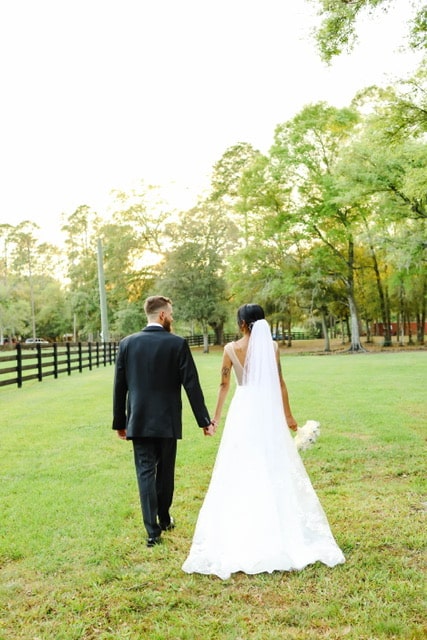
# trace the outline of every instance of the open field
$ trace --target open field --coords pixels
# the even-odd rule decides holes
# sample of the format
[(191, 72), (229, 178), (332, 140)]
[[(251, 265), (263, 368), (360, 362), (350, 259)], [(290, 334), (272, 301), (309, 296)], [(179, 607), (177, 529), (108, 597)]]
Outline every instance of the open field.
[[(379, 352), (390, 353), (394, 353), (402, 351), (427, 351), (427, 345), (409, 344), (407, 335), (402, 343), (394, 336), (390, 347), (383, 347), (384, 338), (380, 337), (373, 337), (370, 343), (366, 342), (366, 338), (362, 336), (361, 343), (362, 347), (369, 353), (375, 353)], [(307, 353), (320, 354), (324, 353), (324, 349), (325, 343), (324, 339), (314, 339), (310, 340), (293, 340), (290, 348), (285, 343), (279, 343), (284, 353), (296, 354)], [(331, 353), (337, 354), (347, 352), (349, 348), (349, 342), (344, 342), (338, 338), (332, 338), (330, 342)]]
[[(166, 536), (163, 545), (149, 550), (145, 546), (130, 444), (119, 441), (111, 430), (111, 392), (113, 369), (109, 367), (29, 384), (22, 388), (0, 388), (1, 416), (0, 519), (0, 640), (324, 640), (420, 640), (426, 638), (426, 439), (427, 415), (426, 388), (427, 354), (422, 350), (330, 356), (302, 355), (283, 347), (282, 366), (289, 389), (294, 416), (302, 423), (315, 418), (323, 424), (319, 441), (302, 456), (338, 541), (346, 556), (346, 564), (332, 569), (316, 564), (300, 572), (234, 576), (229, 580), (185, 574), (180, 569), (188, 551), (197, 515), (208, 484), (223, 425), (215, 438), (203, 438), (185, 404), (185, 432), (178, 448), (177, 482), (173, 513), (178, 526)], [(208, 354), (194, 352), (208, 406), (214, 408), (222, 353), (214, 349)]]

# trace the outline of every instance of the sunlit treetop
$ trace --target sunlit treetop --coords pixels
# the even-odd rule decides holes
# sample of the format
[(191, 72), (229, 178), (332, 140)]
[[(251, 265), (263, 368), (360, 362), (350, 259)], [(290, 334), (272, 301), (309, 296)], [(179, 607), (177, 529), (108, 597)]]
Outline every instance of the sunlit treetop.
[[(386, 13), (393, 5), (396, 0), (310, 0), (319, 8), (319, 14), (322, 18), (322, 22), (316, 33), (316, 38), (321, 57), (324, 61), (329, 62), (335, 57), (342, 53), (351, 51), (358, 39), (356, 21), (362, 15), (372, 15), (380, 10)], [(427, 50), (427, 3), (423, 0), (411, 0), (412, 15), (408, 23), (408, 47), (419, 50)]]

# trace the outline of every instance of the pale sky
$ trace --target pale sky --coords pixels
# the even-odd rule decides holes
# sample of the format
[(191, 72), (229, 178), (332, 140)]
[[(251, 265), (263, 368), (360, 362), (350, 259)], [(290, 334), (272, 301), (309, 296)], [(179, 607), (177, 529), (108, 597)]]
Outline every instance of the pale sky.
[(356, 91), (371, 84), (381, 84), (406, 75), (416, 68), (420, 55), (398, 53), (406, 31), (408, 0), (394, 0), (394, 11), (364, 24), (360, 44), (351, 56), (342, 56), (329, 68), (320, 61), (310, 32), (316, 18), (312, 6), (301, 0), (0, 0), (0, 223), (16, 224), (28, 218), (41, 226), (45, 240), (54, 241), (63, 213), (69, 215), (84, 203), (102, 215), (107, 212), (111, 189), (129, 190), (140, 181), (165, 187), (172, 206), (190, 207), (206, 187), (213, 165), (231, 145), (246, 141), (265, 153), (271, 146), (276, 125), (293, 117), (306, 104), (323, 100), (338, 107), (348, 105)]

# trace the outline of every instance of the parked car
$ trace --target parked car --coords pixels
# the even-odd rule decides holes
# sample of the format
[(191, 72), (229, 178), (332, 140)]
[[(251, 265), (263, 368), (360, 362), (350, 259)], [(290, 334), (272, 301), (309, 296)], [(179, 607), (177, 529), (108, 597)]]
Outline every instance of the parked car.
[(33, 344), (31, 345), (37, 344), (46, 345), (50, 344), (49, 342), (41, 338), (29, 338), (25, 340), (25, 344)]

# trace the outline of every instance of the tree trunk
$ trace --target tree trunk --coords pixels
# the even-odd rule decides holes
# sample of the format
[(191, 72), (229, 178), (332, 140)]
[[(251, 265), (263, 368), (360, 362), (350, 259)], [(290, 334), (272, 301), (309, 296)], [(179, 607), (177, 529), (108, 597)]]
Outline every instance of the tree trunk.
[(349, 350), (353, 352), (365, 351), (361, 344), (360, 339), (360, 335), (359, 322), (356, 303), (353, 295), (348, 294), (348, 299), (350, 314), (351, 336), (351, 345)]
[(425, 330), (426, 315), (427, 299), (427, 277), (424, 277), (423, 282), (420, 313), (417, 316), (417, 342), (420, 346), (424, 344)]
[(366, 341), (367, 343), (371, 343), (372, 342), (371, 329), (371, 322), (369, 319), (365, 319), (366, 331)]
[(413, 345), (414, 343), (412, 337), (412, 332), (411, 319), (409, 314), (407, 310), (406, 311), (406, 322), (408, 329), (408, 343), (409, 345)]
[(208, 333), (206, 329), (204, 329), (203, 334), (203, 353), (209, 353), (209, 338)]
[[(345, 318), (345, 325), (347, 333), (347, 339), (349, 339), (351, 334), (350, 326), (349, 322), (349, 318), (347, 315)], [(345, 341), (344, 336), (344, 332), (343, 335), (343, 344)]]
[[(292, 336), (291, 323), (291, 319), (289, 318), (287, 325), (286, 334), (287, 332), (287, 347), (289, 347), (289, 349), (292, 345)], [(285, 324), (282, 325), (285, 326)]]
[(402, 346), (404, 345), (405, 327), (405, 317), (404, 290), (404, 286), (402, 282), (400, 282), (399, 289), (399, 308), (397, 328), (397, 333), (400, 345)]
[(390, 315), (389, 307), (387, 295), (385, 295), (375, 251), (375, 249), (370, 241), (370, 252), (373, 264), (377, 288), (379, 297), (382, 320), (384, 328), (384, 339), (383, 346), (392, 346)]
[(341, 327), (341, 343), (344, 344), (345, 344), (345, 327), (349, 328), (348, 327), (347, 322), (347, 318), (343, 317), (342, 317), (340, 321)]
[(224, 324), (223, 322), (219, 322), (217, 323), (211, 323), (210, 325), (213, 330), (215, 334), (215, 338), (214, 343), (216, 345), (220, 345), (220, 346), (224, 345), (225, 340), (224, 339)]
[(388, 291), (385, 292), (386, 316), (386, 322), (384, 326), (384, 341), (383, 346), (392, 346), (392, 329), (391, 325), (390, 306)]
[(350, 314), (351, 338), (351, 345), (349, 351), (354, 352), (364, 352), (365, 350), (362, 346), (360, 340), (360, 334), (358, 312), (354, 292), (354, 244), (352, 239), (350, 237), (348, 247), (348, 262), (347, 264), (348, 268), (346, 284), (348, 301)]
[(322, 330), (324, 338), (324, 350), (325, 352), (329, 352), (331, 351), (330, 346), (330, 341), (328, 328), (327, 323), (327, 315), (326, 310), (325, 308), (321, 308), (321, 320)]

